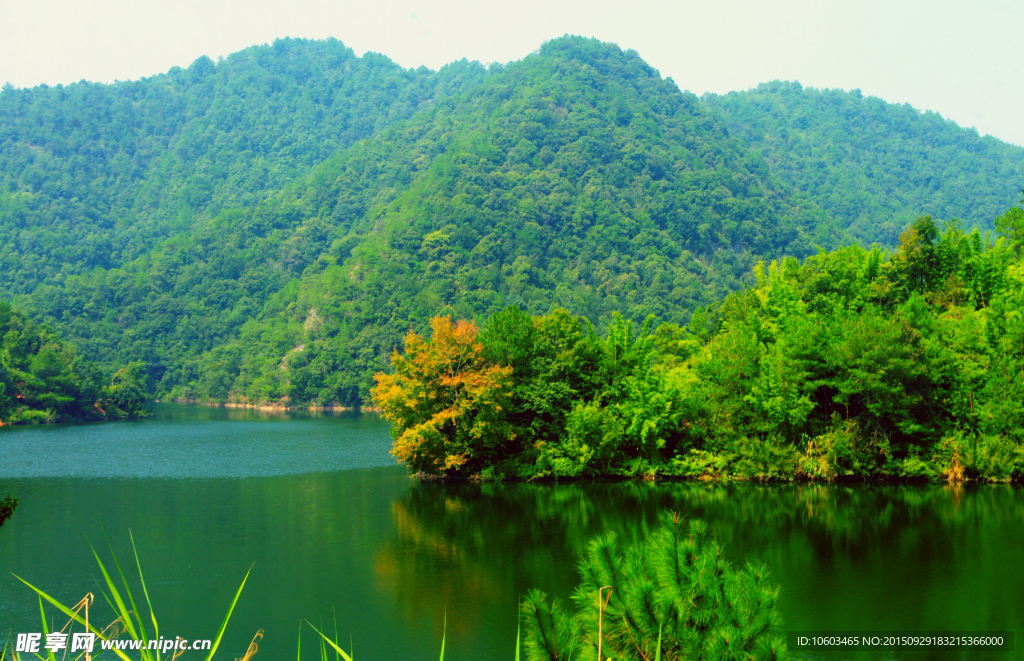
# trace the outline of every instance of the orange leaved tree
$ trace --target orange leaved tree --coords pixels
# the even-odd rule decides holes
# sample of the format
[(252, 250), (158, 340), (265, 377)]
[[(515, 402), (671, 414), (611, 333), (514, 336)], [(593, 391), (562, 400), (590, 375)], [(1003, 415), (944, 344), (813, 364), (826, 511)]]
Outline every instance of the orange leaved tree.
[(430, 320), (431, 336), (429, 340), (410, 330), (404, 339), (404, 356), (396, 350), (391, 359), (395, 374), (376, 373), (376, 384), (371, 392), (374, 402), (393, 425), (397, 436), (391, 453), (414, 471), (436, 474), (450, 474), (473, 471), (487, 459), (493, 460), (511, 434), (502, 412), (512, 368), (492, 364), (484, 358), (482, 344), (476, 340), (479, 329), (471, 322), (460, 320), (453, 324), (449, 317), (436, 317)]

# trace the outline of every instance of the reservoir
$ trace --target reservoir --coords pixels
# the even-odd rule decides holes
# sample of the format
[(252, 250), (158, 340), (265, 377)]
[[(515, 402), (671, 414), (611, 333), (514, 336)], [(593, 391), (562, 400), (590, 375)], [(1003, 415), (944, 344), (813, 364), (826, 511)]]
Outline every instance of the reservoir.
[[(960, 653), (948, 658), (1024, 659), (1024, 490), (1016, 487), (967, 485), (780, 484), (680, 482), (448, 483), (415, 481), (391, 458), (388, 424), (374, 414), (290, 415), (157, 404), (155, 417), (146, 421), (0, 429), (0, 498), (8, 492), (21, 500), (15, 515), (0, 530), (0, 637), (41, 630), (38, 599), (13, 573), (71, 606), (90, 591), (97, 595), (90, 619), (106, 623), (115, 617), (100, 594), (103, 580), (89, 545), (113, 571), (111, 553), (116, 555), (143, 610), (129, 532), (134, 540), (162, 636), (212, 639), (244, 575), (252, 569), (216, 658), (241, 658), (257, 629), (265, 632), (254, 660), (295, 658), (300, 624), (308, 620), (354, 648), (355, 659), (437, 659), (447, 617), (445, 659), (513, 660), (519, 598), (534, 586), (567, 600), (577, 583), (576, 561), (590, 539), (610, 529), (626, 542), (639, 538), (666, 508), (707, 522), (733, 564), (764, 563), (782, 590), (779, 604), (787, 629), (851, 631), (1015, 630), (1016, 652), (992, 655)], [(302, 624), (303, 658), (320, 658), (313, 629)], [(49, 609), (57, 629), (66, 622)]]

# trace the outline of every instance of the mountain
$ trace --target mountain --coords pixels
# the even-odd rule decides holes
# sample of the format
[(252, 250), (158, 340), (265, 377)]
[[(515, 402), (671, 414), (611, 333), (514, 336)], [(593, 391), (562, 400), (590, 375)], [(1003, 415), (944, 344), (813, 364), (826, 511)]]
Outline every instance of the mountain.
[[(757, 259), (807, 255), (854, 240), (885, 238), (885, 222), (901, 230), (908, 208), (928, 212), (929, 185), (945, 192), (938, 216), (985, 219), (979, 200), (1015, 199), (1024, 150), (981, 138), (950, 123), (883, 105), (911, 127), (917, 151), (904, 148), (909, 167), (894, 170), (886, 186), (862, 186), (864, 165), (890, 159), (890, 141), (858, 135), (854, 121), (843, 144), (810, 155), (828, 160), (828, 169), (793, 164), (807, 154), (781, 138), (784, 121), (732, 97), (699, 99), (658, 74), (635, 53), (595, 41), (566, 36), (507, 66), (458, 62), (436, 71), (402, 69), (379, 55), (356, 56), (339, 43), (284, 40), (138, 82), (0, 91), (0, 292), (106, 365), (143, 360), (159, 396), (199, 399), (357, 404), (409, 327), (423, 329), (431, 316), (445, 313), (480, 320), (511, 303), (537, 315), (559, 305), (603, 325), (613, 311), (685, 323), (693, 310), (743, 286)], [(971, 164), (972, 193), (957, 199), (936, 179), (921, 183), (915, 164), (942, 137), (944, 159)], [(813, 145), (843, 115), (835, 111), (800, 134), (800, 145)], [(865, 199), (867, 213), (840, 202)], [(760, 88), (746, 95), (775, 98)], [(828, 94), (798, 89), (797, 97)]]
[(774, 81), (747, 92), (703, 96), (702, 101), (720, 113), (733, 135), (765, 156), (774, 175), (807, 195), (848, 230), (849, 239), (865, 244), (876, 242), (891, 246), (915, 217), (926, 214), (943, 220), (960, 219), (966, 227), (992, 229), (992, 220), (1017, 202), (1024, 183), (1024, 149), (961, 127), (933, 112), (921, 112), (907, 104), (890, 104), (876, 97), (865, 98), (860, 91), (822, 90), (801, 87), (799, 83)]
[(165, 239), (189, 233), (197, 219), (214, 217), (221, 209), (255, 205), (330, 156), (430, 103), (441, 89), (456, 89), (484, 75), (480, 65), (453, 66), (440, 73), (402, 69), (383, 56), (368, 54), (360, 59), (336, 40), (321, 42), (286, 40), (234, 54), (218, 64), (203, 56), (188, 67), (138, 81), (16, 89), (7, 84), (0, 95), (0, 284), (6, 293), (27, 294), (43, 283), (58, 283), (68, 276), (123, 266), (154, 249)]

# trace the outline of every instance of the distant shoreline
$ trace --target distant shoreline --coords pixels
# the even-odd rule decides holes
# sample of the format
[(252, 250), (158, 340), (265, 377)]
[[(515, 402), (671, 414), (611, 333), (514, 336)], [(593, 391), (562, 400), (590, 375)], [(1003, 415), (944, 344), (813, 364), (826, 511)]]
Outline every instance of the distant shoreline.
[(356, 407), (333, 404), (327, 405), (291, 405), (280, 403), (254, 403), (232, 402), (208, 402), (184, 399), (176, 399), (167, 401), (154, 399), (154, 403), (169, 403), (185, 405), (197, 405), (212, 408), (246, 409), (270, 412), (287, 412), (298, 411), (321, 412), (380, 412), (379, 408), (372, 406), (364, 406)]

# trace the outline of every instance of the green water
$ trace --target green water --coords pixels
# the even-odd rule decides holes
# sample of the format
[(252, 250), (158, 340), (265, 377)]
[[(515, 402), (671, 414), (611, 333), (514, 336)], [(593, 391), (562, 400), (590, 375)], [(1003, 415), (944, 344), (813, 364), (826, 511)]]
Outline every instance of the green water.
[[(780, 605), (789, 630), (1016, 630), (1017, 651), (988, 658), (1024, 659), (1024, 490), (1007, 487), (873, 486), (792, 486), (602, 483), (570, 484), (446, 484), (414, 482), (390, 459), (387, 426), (375, 416), (274, 416), (190, 407), (161, 406), (151, 422), (0, 429), (0, 494), (10, 491), (22, 500), (14, 517), (0, 531), (0, 633), (39, 630), (38, 603), (10, 574), (16, 573), (70, 604), (97, 588), (98, 573), (86, 540), (129, 559), (128, 529), (134, 534), (163, 635), (211, 638), (249, 565), (253, 570), (225, 638), (222, 659), (241, 656), (257, 628), (266, 632), (255, 660), (294, 658), (299, 621), (305, 618), (333, 629), (335, 614), (341, 639), (353, 639), (357, 659), (437, 659), (444, 613), (448, 612), (446, 659), (513, 659), (518, 595), (535, 586), (566, 597), (576, 583), (574, 559), (591, 537), (610, 528), (631, 539), (653, 524), (660, 509), (671, 508), (707, 520), (734, 562), (764, 561), (783, 590)], [(314, 641), (307, 628), (303, 646), (310, 652)], [(943, 658), (981, 658), (957, 653)]]

